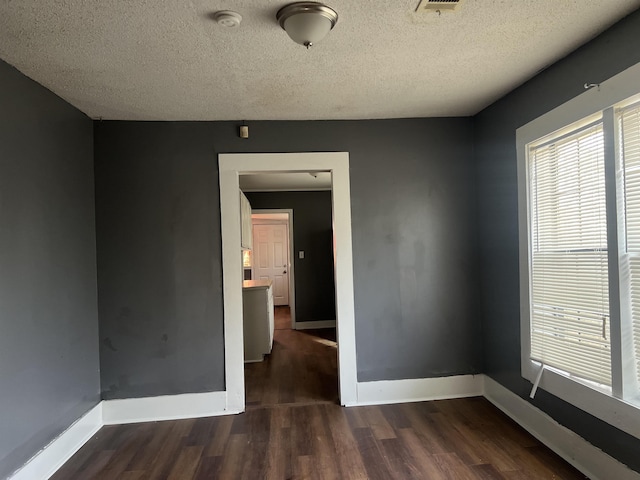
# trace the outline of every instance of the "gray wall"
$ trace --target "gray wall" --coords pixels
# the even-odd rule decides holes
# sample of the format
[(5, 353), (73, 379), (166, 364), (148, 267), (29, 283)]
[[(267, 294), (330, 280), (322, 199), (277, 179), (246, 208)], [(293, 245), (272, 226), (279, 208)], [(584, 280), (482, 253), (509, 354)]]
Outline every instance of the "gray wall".
[(102, 392), (106, 399), (224, 389), (220, 231), (217, 153), (241, 152), (350, 151), (358, 377), (360, 381), (441, 376), (481, 372), (480, 323), (477, 312), (475, 177), (472, 159), (472, 125), (470, 119), (407, 119), (403, 120), (302, 122), (251, 122), (251, 139), (239, 140), (234, 122), (100, 122), (95, 124), (96, 185)]
[(98, 334), (94, 214), (92, 121), (59, 98), (0, 60), (0, 227), (0, 478), (5, 478), (99, 401)]
[(137, 397), (190, 392), (217, 391), (224, 389), (224, 363), (221, 288), (221, 255), (218, 181), (215, 167), (215, 156), (204, 124), (144, 123), (106, 122), (95, 124), (96, 202), (100, 331), (100, 350), (102, 393), (104, 399)]
[[(636, 12), (588, 44), (556, 64), (474, 117), (476, 158), (478, 173), (478, 197), (480, 226), (482, 314), (486, 373), (527, 400), (532, 385), (520, 377), (520, 338), (516, 160), (515, 129), (585, 91), (583, 83), (599, 83), (640, 61), (640, 12)], [(640, 471), (640, 441), (540, 390), (533, 403), (592, 443), (635, 469)]]
[[(296, 322), (309, 321), (335, 320), (335, 291), (332, 242), (332, 211), (330, 190), (317, 192), (245, 192), (253, 209), (290, 208), (294, 210), (294, 254), (296, 309)], [(297, 258), (300, 250), (305, 251), (305, 259)]]

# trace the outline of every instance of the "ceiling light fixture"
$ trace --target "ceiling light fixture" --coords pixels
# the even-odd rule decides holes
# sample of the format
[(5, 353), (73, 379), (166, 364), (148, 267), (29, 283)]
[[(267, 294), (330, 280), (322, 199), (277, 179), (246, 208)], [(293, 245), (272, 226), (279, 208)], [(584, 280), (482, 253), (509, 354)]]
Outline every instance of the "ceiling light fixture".
[(319, 41), (323, 39), (336, 24), (338, 19), (338, 15), (336, 11), (329, 7), (321, 3), (315, 2), (296, 2), (285, 6), (278, 11), (276, 17), (280, 25), (294, 42), (309, 48)]

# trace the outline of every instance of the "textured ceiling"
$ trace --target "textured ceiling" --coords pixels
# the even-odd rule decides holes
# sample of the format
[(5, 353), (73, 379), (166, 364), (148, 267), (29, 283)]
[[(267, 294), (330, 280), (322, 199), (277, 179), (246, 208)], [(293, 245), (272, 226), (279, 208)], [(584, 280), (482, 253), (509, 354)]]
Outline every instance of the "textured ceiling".
[[(640, 0), (463, 0), (457, 11), (440, 14), (413, 14), (419, 0), (333, 0), (326, 2), (339, 12), (339, 22), (329, 36), (308, 51), (291, 41), (275, 22), (275, 12), (287, 2), (270, 0), (136, 0), (0, 0), (0, 57), (94, 118), (156, 120), (347, 119), (472, 115), (640, 6)], [(232, 8), (244, 17), (238, 29), (222, 28), (210, 19), (213, 11)]]

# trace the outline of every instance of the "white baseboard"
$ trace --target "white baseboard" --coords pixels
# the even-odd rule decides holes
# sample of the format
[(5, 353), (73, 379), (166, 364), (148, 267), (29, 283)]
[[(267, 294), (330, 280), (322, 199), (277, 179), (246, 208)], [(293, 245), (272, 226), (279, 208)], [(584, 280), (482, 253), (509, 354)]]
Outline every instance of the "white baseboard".
[(239, 413), (239, 411), (232, 411), (227, 409), (227, 392), (212, 392), (125, 399), (107, 400), (103, 401), (103, 425), (132, 423), (205, 417)]
[(483, 395), (483, 375), (462, 375), (458, 376), (431, 378), (399, 380), (366, 382), (358, 382), (357, 387), (357, 405), (370, 405), (414, 402), (443, 399), (479, 396)]
[(104, 425), (133, 423), (224, 415), (241, 413), (227, 408), (227, 391), (201, 393), (102, 401), (79, 419), (11, 476), (9, 480), (19, 480), (48, 479)]
[(323, 320), (321, 321), (315, 321), (295, 322), (295, 329), (298, 330), (314, 329), (335, 328), (336, 326), (336, 320)]
[[(368, 405), (411, 402), (485, 395), (487, 399), (548, 447), (593, 480), (640, 480), (640, 475), (594, 446), (572, 431), (562, 426), (546, 414), (490, 378), (483, 375), (466, 375), (449, 377), (357, 383), (357, 405)], [(203, 393), (103, 401), (88, 412), (10, 477), (11, 480), (48, 479), (104, 425), (193, 418), (241, 413), (227, 409), (227, 392)]]
[(99, 403), (57, 437), (42, 450), (35, 455), (20, 469), (9, 478), (13, 480), (19, 480), (48, 479), (72, 456), (102, 427), (102, 404)]
[(531, 434), (565, 460), (593, 480), (640, 480), (640, 474), (630, 469), (626, 466), (588, 442), (571, 430), (561, 425), (549, 416), (531, 404), (490, 378), (485, 376), (484, 395), (487, 399)]

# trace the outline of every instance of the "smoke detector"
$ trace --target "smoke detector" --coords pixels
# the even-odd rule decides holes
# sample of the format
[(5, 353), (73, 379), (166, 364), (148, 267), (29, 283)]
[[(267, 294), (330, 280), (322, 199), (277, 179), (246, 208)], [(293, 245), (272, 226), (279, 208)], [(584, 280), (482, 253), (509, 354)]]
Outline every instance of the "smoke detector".
[(239, 26), (242, 19), (241, 15), (236, 12), (228, 10), (222, 10), (224, 11), (219, 11), (214, 14), (213, 18), (219, 25), (230, 28), (234, 28)]
[(427, 12), (436, 12), (440, 13), (444, 11), (453, 11), (458, 7), (462, 0), (420, 0), (420, 1), (414, 13)]

